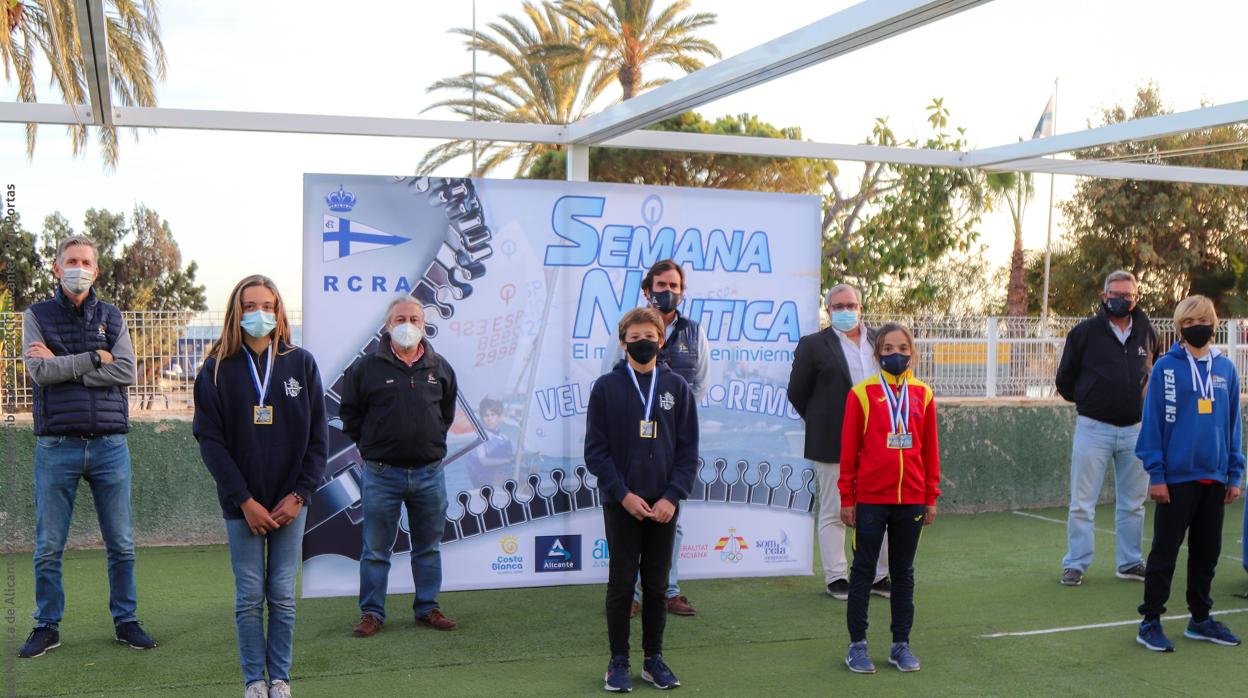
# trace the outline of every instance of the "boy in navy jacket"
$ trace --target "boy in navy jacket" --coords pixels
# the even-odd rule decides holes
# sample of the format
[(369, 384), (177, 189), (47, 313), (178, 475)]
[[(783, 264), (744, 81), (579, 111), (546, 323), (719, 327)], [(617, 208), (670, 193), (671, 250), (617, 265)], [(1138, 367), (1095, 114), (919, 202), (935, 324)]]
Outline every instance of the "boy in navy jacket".
[(1182, 300), (1175, 309), (1175, 325), (1182, 338), (1154, 366), (1145, 398), (1143, 417), (1136, 452), (1149, 476), (1149, 496), (1157, 504), (1154, 519), (1154, 539), (1146, 567), (1144, 600), (1138, 611), (1144, 616), (1136, 640), (1150, 650), (1172, 652), (1174, 648), (1162, 631), (1160, 616), (1165, 613), (1178, 554), (1186, 533), (1189, 539), (1187, 603), (1192, 616), (1183, 636), (1226, 646), (1240, 645), (1240, 640), (1226, 626), (1210, 617), (1212, 602), (1210, 590), (1220, 552), (1225, 506), (1240, 496), (1246, 463), (1241, 444), (1239, 381), (1234, 364), (1210, 345), (1218, 317), (1210, 299), (1197, 295)]
[(637, 308), (626, 313), (618, 324), (619, 339), (627, 354), (627, 360), (596, 380), (590, 395), (585, 442), (586, 466), (596, 476), (602, 496), (606, 536), (610, 553), (606, 611), (611, 655), (604, 686), (608, 691), (631, 691), (629, 672), (629, 620), (634, 581), (640, 571), (643, 593), (642, 621), (644, 661), (642, 678), (661, 689), (681, 685), (662, 659), (662, 639), (666, 617), (665, 593), (680, 500), (687, 498), (697, 470), (698, 428), (695, 397), (684, 379), (656, 361), (663, 339), (663, 318), (652, 308)]

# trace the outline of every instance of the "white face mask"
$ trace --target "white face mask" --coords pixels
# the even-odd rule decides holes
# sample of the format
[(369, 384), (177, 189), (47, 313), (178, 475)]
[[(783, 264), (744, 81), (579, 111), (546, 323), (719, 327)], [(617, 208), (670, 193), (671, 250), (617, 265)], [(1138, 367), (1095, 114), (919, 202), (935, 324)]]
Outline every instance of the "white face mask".
[(404, 349), (411, 349), (420, 343), (423, 337), (423, 330), (419, 327), (411, 323), (402, 323), (391, 328), (390, 333), (391, 339), (395, 344)]
[(95, 273), (92, 269), (80, 267), (70, 267), (62, 269), (62, 284), (67, 292), (76, 295), (84, 293), (90, 288), (95, 277)]

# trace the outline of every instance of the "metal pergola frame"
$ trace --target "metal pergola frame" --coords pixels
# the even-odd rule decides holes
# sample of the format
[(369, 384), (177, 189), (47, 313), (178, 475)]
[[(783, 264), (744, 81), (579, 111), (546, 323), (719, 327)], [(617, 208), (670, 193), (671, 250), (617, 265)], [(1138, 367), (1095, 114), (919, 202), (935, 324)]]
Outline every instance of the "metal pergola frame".
[(588, 147), (627, 148), (889, 163), (912, 165), (1240, 186), (1248, 186), (1248, 171), (1047, 157), (1093, 147), (1133, 141), (1248, 121), (1248, 100), (964, 152), (732, 136), (649, 131), (641, 129), (663, 119), (984, 4), (992, 0), (867, 0), (568, 125), (561, 125), (139, 107), (113, 105), (107, 57), (103, 0), (77, 0), (79, 35), (88, 70), (89, 105), (0, 102), (0, 122), (341, 135), (547, 143), (568, 148), (568, 180), (588, 181)]

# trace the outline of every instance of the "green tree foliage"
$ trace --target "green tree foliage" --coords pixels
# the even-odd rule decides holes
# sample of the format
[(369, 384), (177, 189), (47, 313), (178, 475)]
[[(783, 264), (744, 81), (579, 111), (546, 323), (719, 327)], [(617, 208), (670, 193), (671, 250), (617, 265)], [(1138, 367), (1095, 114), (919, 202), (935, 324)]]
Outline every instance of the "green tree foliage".
[(665, 78), (643, 80), (643, 71), (648, 64), (664, 64), (676, 67), (687, 73), (705, 67), (698, 56), (721, 57), (718, 47), (706, 39), (696, 36), (696, 32), (715, 23), (717, 15), (707, 12), (685, 14), (690, 8), (690, 0), (678, 0), (657, 11), (653, 0), (608, 0), (604, 2), (589, 0), (562, 0), (558, 8), (582, 27), (585, 44), (597, 61), (596, 75), (614, 76), (621, 86), (623, 99), (628, 100), (640, 92), (668, 82)]
[(1023, 242), (1023, 220), (1027, 205), (1035, 193), (1031, 173), (993, 172), (985, 175), (985, 183), (989, 202), (996, 205), (1004, 202), (1010, 215), (1013, 235), (1013, 247), (1010, 261), (1006, 293), (1005, 314), (1012, 317), (1026, 316), (1028, 296), (1026, 281), (1026, 266)]
[[(986, 206), (983, 177), (970, 169), (950, 169), (866, 162), (855, 192), (846, 192), (835, 176), (827, 176), (830, 191), (825, 198), (822, 229), (824, 258), (823, 283), (825, 288), (840, 282), (850, 282), (861, 288), (868, 300), (886, 295), (899, 296), (902, 302), (916, 308), (936, 300), (943, 291), (933, 287), (931, 279), (920, 275), (927, 264), (951, 253), (969, 255), (977, 238), (975, 228)], [(867, 143), (887, 147), (920, 147), (939, 150), (964, 150), (967, 144), (963, 128), (949, 129), (949, 113), (941, 99), (936, 99), (927, 107), (930, 133), (924, 141), (899, 141), (884, 119), (878, 119)]]
[(10, 308), (23, 309), (32, 303), (45, 297), (50, 285), (43, 279), (50, 273), (50, 269), (45, 269), (42, 258), (36, 248), (37, 236), (22, 225), (20, 215), (15, 213), (10, 217), (6, 216), (0, 226), (0, 236), (3, 240), (3, 249), (7, 251), (0, 260), (0, 283)]
[[(51, 70), (50, 83), (68, 105), (90, 104), (87, 83), (87, 63), (82, 50), (75, 0), (43, 0), (38, 2), (0, 0), (0, 56), (7, 83), (17, 78), (19, 102), (36, 102), (35, 71), (37, 57), (43, 56)], [(161, 38), (156, 0), (104, 0), (105, 27), (112, 95), (116, 103), (127, 106), (157, 106), (156, 83), (165, 79), (166, 57)], [(116, 128), (98, 128), (98, 142), (107, 166), (115, 167), (119, 152)], [(89, 128), (82, 123), (69, 126), (75, 156), (85, 150)], [(37, 126), (27, 124), (27, 153), (33, 158)]]
[[(591, 148), (589, 156), (589, 175), (593, 181), (800, 193), (816, 193), (823, 184), (827, 175), (835, 172), (835, 165), (827, 161), (702, 153), (692, 153), (609, 148)], [(695, 112), (687, 112), (652, 125), (648, 129), (661, 131), (801, 140), (801, 130), (795, 127), (778, 128), (747, 114), (722, 117), (710, 122)], [(537, 160), (523, 177), (535, 179), (565, 179), (566, 151), (549, 151)]]
[[(1180, 299), (1195, 292), (1211, 297), (1222, 315), (1248, 312), (1248, 190), (1243, 188), (1171, 182), (1081, 178), (1073, 197), (1060, 205), (1067, 222), (1060, 252), (1052, 257), (1052, 307), (1056, 313), (1082, 314), (1097, 301), (1106, 274), (1118, 268), (1129, 270), (1140, 279), (1142, 308), (1166, 316)], [(1077, 153), (1077, 157), (1239, 170), (1248, 169), (1248, 156), (1241, 146), (1248, 138), (1248, 126), (1231, 125), (1156, 139), (1095, 148)], [(1108, 108), (1102, 113), (1102, 123), (1109, 124), (1168, 113), (1156, 84), (1139, 88), (1133, 105)], [(1037, 297), (1041, 286), (1035, 285), (1031, 290)]]
[[(557, 10), (549, 1), (540, 5), (524, 2), (522, 18), (505, 14), (487, 25), (488, 31), (457, 28), (450, 31), (466, 37), (465, 45), (496, 59), (502, 69), (497, 72), (467, 73), (439, 80), (428, 88), (428, 92), (449, 91), (457, 95), (435, 102), (424, 111), (444, 106), (466, 119), (515, 123), (564, 124), (577, 120), (589, 113), (590, 106), (610, 82), (607, 74), (589, 75), (593, 62), (580, 26)], [(428, 173), (452, 160), (478, 152), (479, 158), (475, 175), (485, 175), (510, 159), (519, 159), (517, 174), (524, 172), (538, 157), (555, 147), (548, 144), (461, 140), (453, 140), (431, 148), (417, 166), (418, 173)]]

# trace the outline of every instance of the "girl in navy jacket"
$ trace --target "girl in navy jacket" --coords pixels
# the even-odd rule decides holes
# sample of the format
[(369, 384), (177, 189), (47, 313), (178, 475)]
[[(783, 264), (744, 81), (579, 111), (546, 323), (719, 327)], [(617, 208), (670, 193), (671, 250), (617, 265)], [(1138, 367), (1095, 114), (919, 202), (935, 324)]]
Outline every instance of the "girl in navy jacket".
[[(289, 698), (295, 603), (295, 585), (308, 502), (320, 480), (326, 464), (328, 435), (321, 378), (311, 353), (290, 344), (290, 330), (279, 291), (269, 278), (255, 274), (240, 281), (231, 292), (221, 336), (212, 346), (196, 380), (193, 433), (199, 443), (202, 458), (216, 482), (227, 531), (236, 586), (235, 618), (246, 698)], [(267, 638), (263, 623), (263, 609), (267, 600), (269, 624)]]
[(1175, 309), (1175, 326), (1182, 338), (1155, 364), (1148, 385), (1136, 451), (1150, 477), (1149, 497), (1156, 503), (1154, 538), (1146, 566), (1144, 600), (1138, 611), (1144, 616), (1136, 640), (1152, 651), (1171, 652), (1174, 648), (1162, 631), (1160, 618), (1165, 612), (1178, 553), (1186, 535), (1188, 539), (1188, 602), (1191, 618), (1183, 636), (1233, 647), (1241, 642), (1226, 626), (1210, 617), (1211, 604), (1210, 589), (1221, 547), (1224, 507), (1240, 496), (1246, 463), (1241, 444), (1239, 380), (1234, 364), (1210, 345), (1218, 321), (1212, 301), (1199, 295), (1182, 300)]

